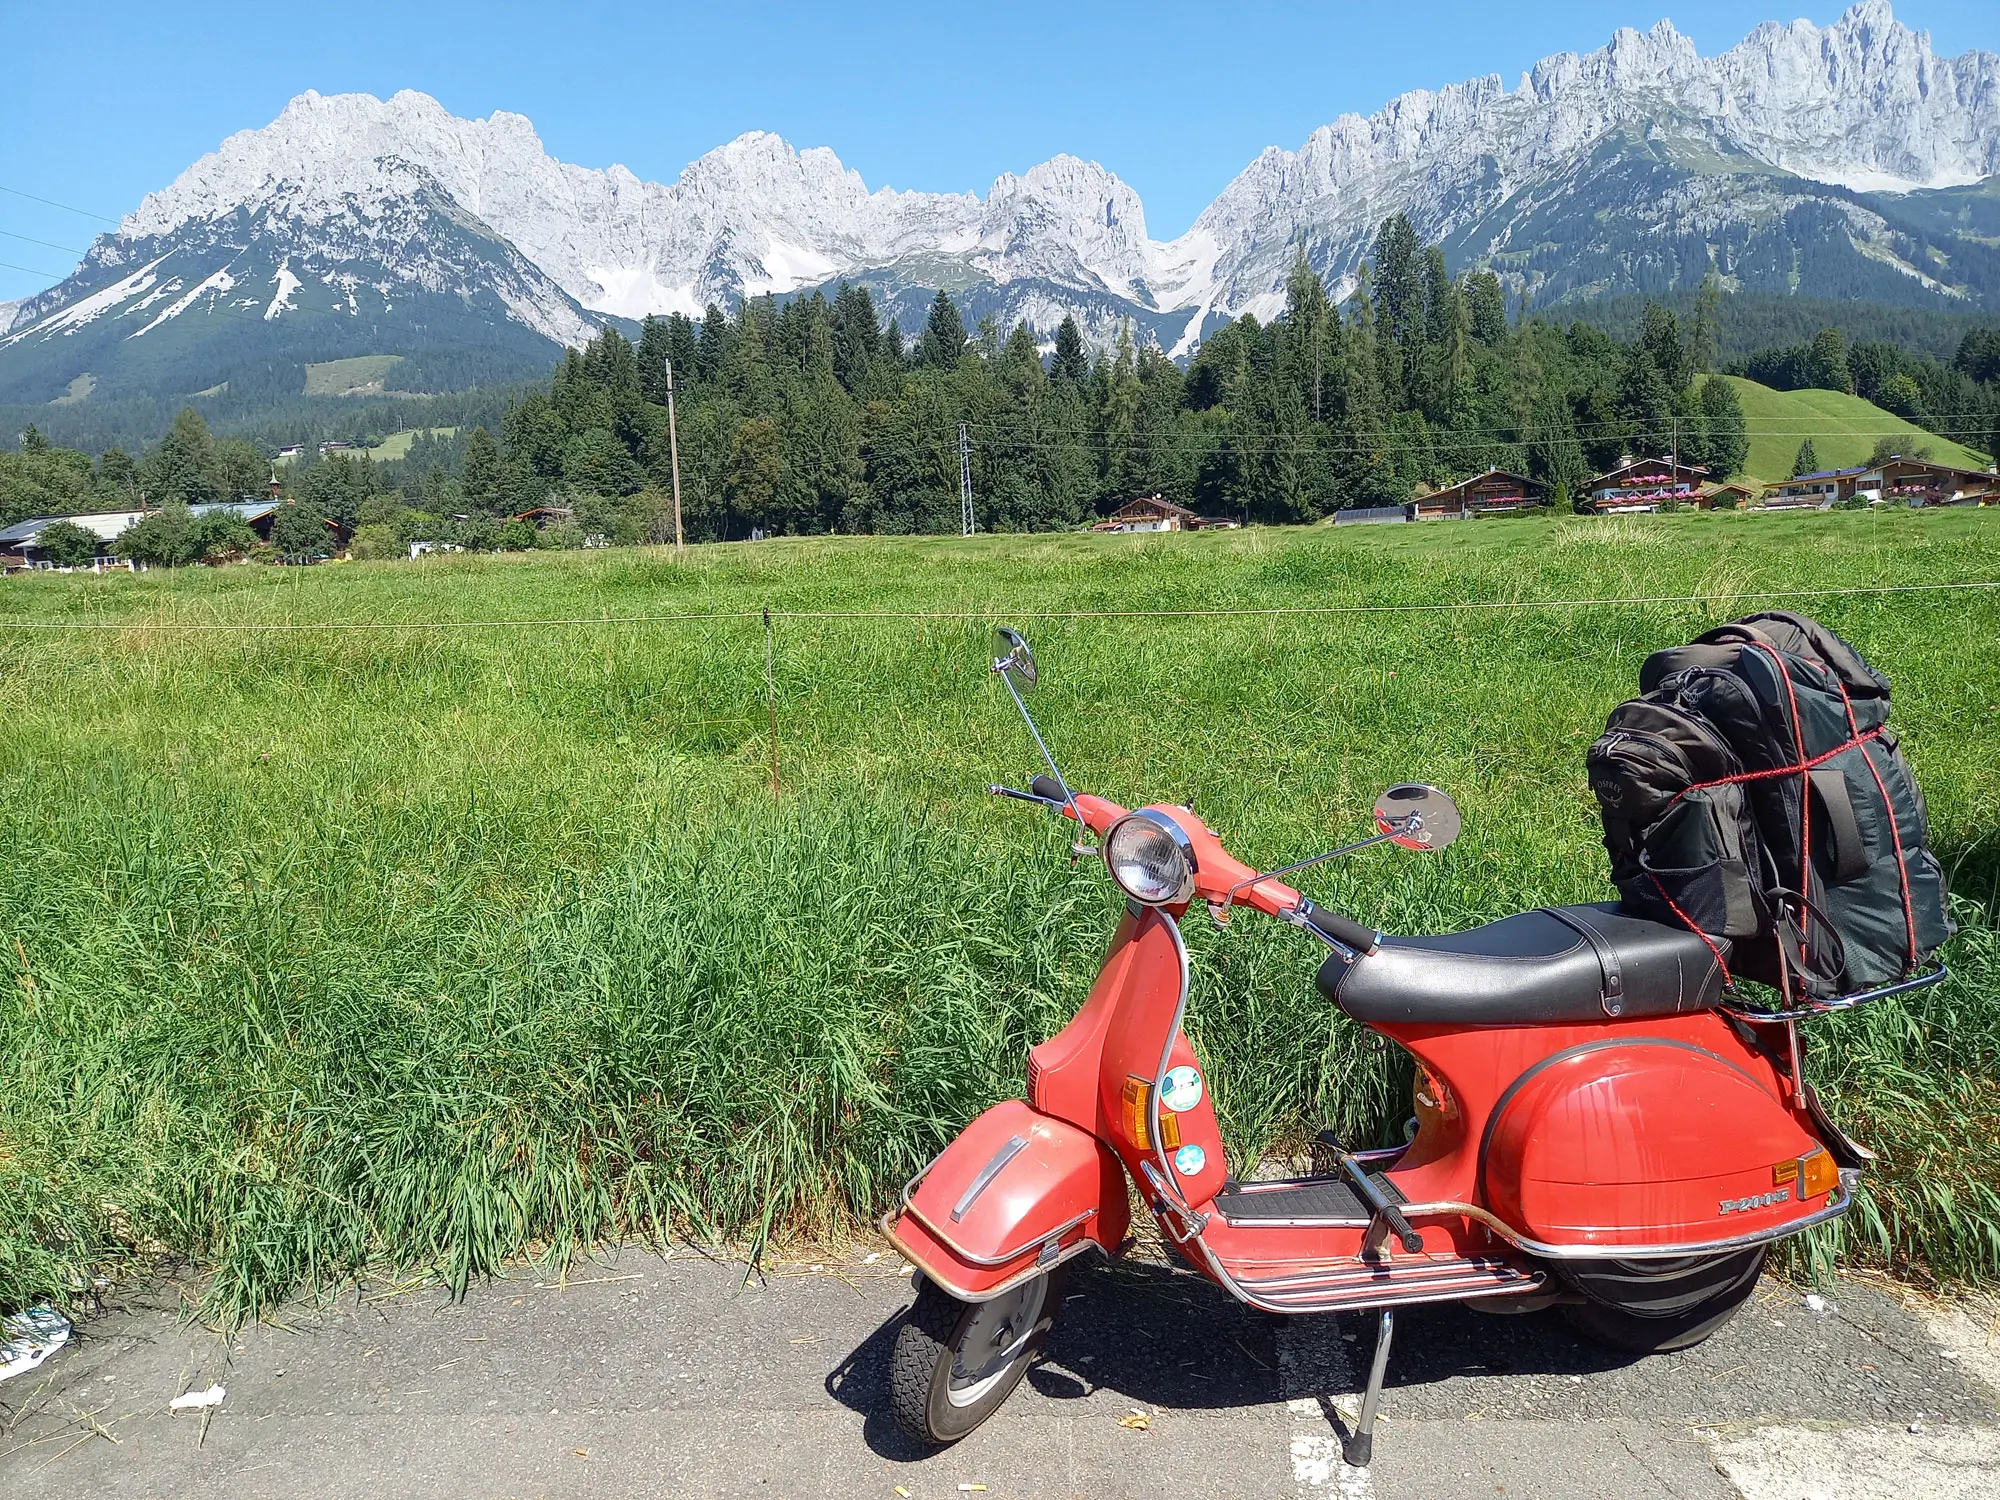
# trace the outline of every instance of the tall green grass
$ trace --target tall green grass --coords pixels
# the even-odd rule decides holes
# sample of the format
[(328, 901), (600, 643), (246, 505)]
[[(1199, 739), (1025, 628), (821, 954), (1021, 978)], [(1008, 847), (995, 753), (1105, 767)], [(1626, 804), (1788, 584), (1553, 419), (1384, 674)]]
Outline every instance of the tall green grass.
[[(638, 1233), (748, 1238), (836, 1230), (873, 1211), (978, 1108), (1020, 1089), (1024, 1048), (1058, 1028), (1086, 991), (1116, 909), (1100, 867), (1070, 865), (1050, 819), (982, 792), (1035, 771), (1032, 747), (986, 667), (991, 622), (1022, 624), (1045, 668), (1035, 707), (1075, 783), (1124, 801), (1191, 798), (1245, 858), (1273, 866), (1356, 831), (1382, 783), (1423, 776), (1461, 797), (1468, 832), (1440, 858), (1371, 852), (1307, 880), (1314, 897), (1394, 930), (1444, 930), (1540, 903), (1602, 897), (1604, 862), (1580, 757), (1648, 652), (1745, 609), (1740, 603), (1227, 618), (1045, 619), (1051, 612), (1646, 597), (2000, 579), (1990, 513), (1566, 521), (1159, 537), (799, 542), (642, 553), (9, 581), (0, 617), (116, 627), (0, 636), (0, 1303), (69, 1295), (131, 1257), (171, 1251), (211, 1265), (210, 1312), (234, 1319), (373, 1262), (431, 1271), (458, 1285), (511, 1259)], [(2000, 1278), (2000, 950), (1989, 917), (2000, 896), (2000, 594), (1859, 595), (1807, 604), (1894, 676), (1901, 725), (1961, 900), (1952, 985), (1812, 1027), (1813, 1069), (1836, 1113), (1885, 1154), (1867, 1206), (1817, 1248), (1951, 1280)], [(1379, 1136), (1407, 1114), (1407, 1077), (1316, 996), (1307, 942), (1245, 913), (1225, 932), (1187, 922), (1198, 973), (1192, 1016), (1233, 1153), (1246, 1158), (1325, 1123)], [(750, 611), (883, 609), (976, 618), (777, 618), (774, 648), (783, 796), (769, 790), (762, 624), (752, 616), (674, 623), (276, 633), (136, 631), (134, 625), (285, 621), (357, 624)]]

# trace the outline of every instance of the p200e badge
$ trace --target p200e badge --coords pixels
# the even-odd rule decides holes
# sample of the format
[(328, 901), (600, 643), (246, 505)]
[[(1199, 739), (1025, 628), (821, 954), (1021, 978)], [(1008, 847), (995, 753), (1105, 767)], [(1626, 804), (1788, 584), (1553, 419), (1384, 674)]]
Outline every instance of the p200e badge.
[(1782, 1188), (1762, 1194), (1733, 1199), (1721, 1200), (1719, 1204), (1719, 1214), (1726, 1215), (1747, 1211), (1784, 1202), (1792, 1197), (1791, 1188)]

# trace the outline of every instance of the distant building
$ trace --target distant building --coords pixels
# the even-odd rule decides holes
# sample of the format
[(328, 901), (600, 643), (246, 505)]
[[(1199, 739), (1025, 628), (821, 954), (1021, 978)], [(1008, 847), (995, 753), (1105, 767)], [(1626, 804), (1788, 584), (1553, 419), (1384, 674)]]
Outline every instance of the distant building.
[(1584, 502), (1596, 514), (1652, 513), (1670, 504), (1706, 509), (1703, 482), (1709, 478), (1706, 468), (1675, 463), (1670, 457), (1636, 460), (1589, 481)]
[[(33, 518), (0, 531), (0, 554), (15, 560), (3, 565), (10, 570), (51, 567), (37, 545), (42, 531), (65, 520), (99, 537), (99, 555), (93, 567), (126, 565), (112, 554), (116, 539), (139, 520), (158, 511), (130, 510), (114, 512)], [(272, 517), (282, 502), (275, 499), (247, 500), (201, 504), (187, 507), (195, 518), (218, 510), (239, 514), (261, 541), (269, 541)], [(325, 522), (338, 538), (345, 535), (344, 529), (333, 521)]]
[(1409, 506), (1409, 518), (1414, 521), (1442, 519), (1467, 519), (1516, 513), (1544, 506), (1548, 501), (1548, 487), (1537, 480), (1492, 467), (1487, 471), (1429, 495), (1417, 497)]
[(1855, 497), (1860, 480), (1870, 472), (1866, 468), (1856, 468), (1820, 471), (1794, 476), (1767, 489), (1759, 508), (1767, 511), (1790, 510), (1825, 510)]
[(1970, 470), (1948, 465), (1896, 456), (1856, 480), (1855, 493), (1867, 494), (1872, 503), (1903, 504), (1914, 507), (2000, 504), (2000, 476), (1991, 471)]
[(1196, 513), (1156, 494), (1130, 501), (1093, 526), (1093, 531), (1113, 533), (1176, 531), (1199, 529), (1203, 523)]
[(1705, 483), (1700, 486), (1701, 495), (1699, 503), (1702, 509), (1747, 507), (1762, 492), (1762, 487), (1753, 481), (1732, 481), (1727, 483)]

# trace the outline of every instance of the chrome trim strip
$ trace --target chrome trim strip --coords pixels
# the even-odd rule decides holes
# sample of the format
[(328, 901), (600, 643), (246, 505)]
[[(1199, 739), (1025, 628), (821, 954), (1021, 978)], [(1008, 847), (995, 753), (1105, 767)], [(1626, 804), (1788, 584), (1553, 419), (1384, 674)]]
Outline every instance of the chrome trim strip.
[(1086, 1236), (1045, 1264), (1036, 1262), (987, 1289), (975, 1291), (961, 1287), (939, 1274), (921, 1257), (910, 1250), (897, 1236), (893, 1227), (893, 1215), (885, 1215), (877, 1224), (890, 1244), (926, 1277), (946, 1292), (964, 1302), (976, 1303), (994, 1299), (1011, 1291), (1036, 1276), (1046, 1274), (1061, 1265), (1091, 1249), (1103, 1250), (1096, 1240)]
[(1026, 1137), (1014, 1133), (1002, 1146), (974, 1178), (951, 1210), (949, 1216), (953, 1223), (959, 1223), (972, 1205), (1013, 1158), (1027, 1147)]
[(1185, 1214), (1193, 1213), (1180, 1191), (1161, 1136), (1161, 1098), (1175, 1040), (1180, 1036), (1191, 987), (1191, 969), (1189, 956), (1177, 921), (1158, 908), (1148, 908), (1165, 927), (1175, 948), (1179, 969), (1179, 989), (1178, 998), (1149, 1094), (1148, 1107), (1148, 1127), (1154, 1151), (1170, 1200)]
[(1718, 1002), (1715, 1008), (1726, 1015), (1749, 1022), (1790, 1022), (1848, 1009), (1939, 983), (1950, 977), (1948, 966), (1939, 964), (1934, 970), (1896, 983), (1823, 1001), (1808, 1000), (1803, 1006), (1789, 1010), (1770, 1011)]
[(1054, 1229), (1033, 1235), (1021, 1245), (993, 1256), (983, 1256), (967, 1250), (915, 1207), (913, 1203), (905, 1203), (901, 1212), (918, 1223), (955, 1255), (971, 1264), (986, 1268), (1001, 1266), (1035, 1250), (1041, 1245), (1053, 1239), (1058, 1239), (1097, 1214), (1097, 1207), (1089, 1208)]
[(1662, 1245), (1558, 1245), (1536, 1240), (1516, 1231), (1488, 1211), (1467, 1203), (1446, 1201), (1398, 1205), (1405, 1217), (1463, 1216), (1476, 1221), (1524, 1251), (1543, 1258), (1579, 1260), (1598, 1259), (1641, 1260), (1718, 1253), (1772, 1243), (1842, 1215), (1850, 1206), (1861, 1175), (1857, 1169), (1839, 1169), (1839, 1190), (1830, 1194), (1828, 1204), (1810, 1215), (1767, 1229), (1715, 1240)]

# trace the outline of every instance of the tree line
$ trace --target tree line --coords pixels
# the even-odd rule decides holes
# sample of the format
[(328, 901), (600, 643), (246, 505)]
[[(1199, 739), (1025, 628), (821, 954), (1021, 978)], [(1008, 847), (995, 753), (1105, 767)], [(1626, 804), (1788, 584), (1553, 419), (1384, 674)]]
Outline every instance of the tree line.
[[(1586, 324), (1509, 317), (1500, 283), (1490, 272), (1452, 278), (1439, 247), (1423, 245), (1403, 217), (1388, 219), (1357, 283), (1339, 304), (1301, 255), (1288, 279), (1284, 312), (1267, 322), (1246, 314), (1213, 333), (1185, 368), (1123, 331), (1109, 348), (1090, 351), (1074, 319), (1065, 319), (1046, 351), (1026, 326), (966, 328), (949, 293), (939, 292), (915, 338), (879, 316), (868, 290), (852, 285), (789, 300), (747, 299), (734, 311), (646, 319), (636, 342), (611, 329), (564, 356), (549, 382), (510, 405), (497, 435), (475, 429), (455, 459), (402, 479), (417, 512), (495, 517), (592, 500), (624, 502), (628, 531), (657, 531), (677, 437), (685, 524), (692, 540), (766, 533), (955, 531), (959, 524), (960, 424), (968, 437), (976, 514), (984, 530), (1076, 527), (1136, 497), (1156, 493), (1202, 513), (1256, 522), (1312, 522), (1345, 507), (1396, 503), (1495, 466), (1526, 473), (1567, 498), (1626, 454), (1679, 455), (1722, 476), (1740, 469), (1747, 453), (1742, 412), (1728, 384), (1699, 378), (1715, 367), (1715, 301), (1700, 302), (1689, 326), (1661, 305), (1648, 307), (1637, 340), (1622, 344)], [(668, 433), (668, 370), (672, 370), (678, 432)]]
[[(959, 529), (960, 428), (968, 440), (976, 516), (982, 530), (1028, 531), (1079, 527), (1138, 496), (1158, 494), (1203, 514), (1263, 523), (1309, 523), (1348, 507), (1394, 504), (1495, 467), (1547, 483), (1561, 506), (1626, 457), (1676, 456), (1723, 478), (1740, 471), (1749, 453), (1742, 407), (1717, 371), (1722, 291), (1711, 277), (1683, 314), (1648, 302), (1631, 339), (1509, 307), (1492, 272), (1450, 276), (1442, 250), (1391, 216), (1352, 285), (1331, 290), (1299, 255), (1277, 317), (1242, 316), (1212, 332), (1185, 368), (1125, 331), (1096, 351), (1068, 318), (1045, 350), (1026, 325), (966, 327), (953, 298), (941, 290), (912, 338), (859, 286), (644, 320), (635, 340), (611, 328), (561, 357), (548, 381), (511, 400), (497, 424), (422, 436), (400, 463), (305, 451), (277, 472), (287, 500), (352, 532), (358, 556), (391, 556), (418, 541), (483, 549), (670, 540), (675, 446), (689, 540), (795, 533), (937, 533)], [(109, 507), (143, 493), (155, 507), (265, 490), (269, 470), (250, 444), (215, 440), (188, 410), (140, 460), (111, 449), (97, 462), (38, 443), (0, 458), (0, 517)], [(2000, 334), (1970, 335), (1951, 366), (1873, 340), (1848, 347), (1835, 332), (1800, 350), (1765, 351), (1733, 368), (1775, 384), (1830, 383), (1936, 421), (1995, 400)]]

